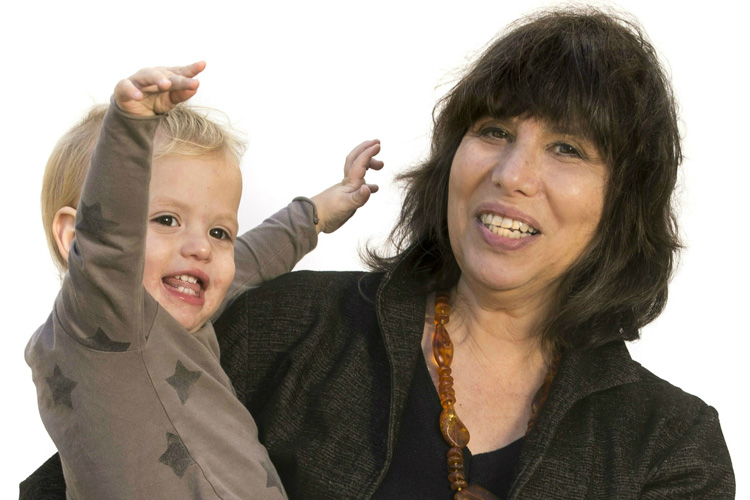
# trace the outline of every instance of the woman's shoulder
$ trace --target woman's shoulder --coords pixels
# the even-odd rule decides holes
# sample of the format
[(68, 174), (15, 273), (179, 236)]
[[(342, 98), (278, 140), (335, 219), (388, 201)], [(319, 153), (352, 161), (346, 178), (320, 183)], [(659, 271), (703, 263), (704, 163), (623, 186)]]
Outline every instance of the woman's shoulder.
[(313, 312), (321, 307), (329, 306), (344, 300), (357, 300), (367, 302), (373, 302), (384, 273), (375, 273), (360, 271), (312, 271), (304, 270), (283, 274), (243, 294), (231, 309), (247, 308), (248, 313), (255, 315), (261, 311), (289, 307), (296, 310)]
[(662, 493), (667, 497), (678, 492), (673, 483), (680, 477), (689, 477), (695, 492), (704, 492), (697, 496), (709, 498), (733, 498), (735, 482), (731, 460), (721, 426), (717, 410), (695, 395), (689, 393), (656, 375), (633, 360), (638, 378), (637, 382), (623, 386), (613, 393), (612, 397), (620, 399), (626, 418), (635, 424), (632, 429), (638, 430), (650, 466), (646, 475), (647, 489), (652, 489), (655, 497)]
[(678, 412), (684, 416), (703, 412), (708, 406), (702, 399), (687, 392), (656, 375), (636, 361), (632, 359), (624, 342), (615, 341), (593, 349), (574, 352), (564, 356), (558, 374), (573, 399), (579, 399), (595, 395), (598, 402), (615, 400), (622, 409), (632, 406), (637, 406), (642, 414), (652, 411), (660, 413)]
[(545, 425), (555, 429), (557, 443), (548, 454), (554, 457), (569, 457), (571, 449), (579, 449), (583, 442), (593, 455), (609, 456), (611, 470), (599, 463), (570, 460), (565, 467), (579, 469), (579, 474), (591, 474), (601, 480), (601, 484), (614, 484), (621, 480), (633, 487), (636, 483), (643, 491), (652, 490), (653, 498), (683, 498), (692, 494), (680, 495), (676, 485), (683, 484), (685, 491), (709, 493), (696, 495), (701, 498), (725, 498), (725, 493), (734, 491), (734, 478), (730, 459), (716, 410), (697, 397), (659, 377), (632, 359), (624, 343), (618, 341), (597, 348), (564, 356), (558, 372), (556, 391), (551, 391), (544, 411), (548, 410)]

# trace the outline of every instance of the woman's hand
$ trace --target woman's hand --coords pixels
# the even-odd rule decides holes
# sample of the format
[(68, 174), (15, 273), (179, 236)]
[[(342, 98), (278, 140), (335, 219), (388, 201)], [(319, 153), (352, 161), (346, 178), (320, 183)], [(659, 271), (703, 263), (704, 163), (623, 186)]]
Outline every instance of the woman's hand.
[(331, 233), (340, 227), (353, 215), (355, 211), (367, 202), (371, 194), (378, 190), (378, 185), (365, 183), (365, 175), (368, 169), (378, 170), (382, 168), (385, 163), (373, 157), (380, 152), (380, 143), (377, 139), (364, 142), (355, 147), (346, 158), (344, 171), (345, 175), (343, 181), (327, 189), (321, 193), (311, 198), (316, 206), (319, 221), (315, 229), (319, 232)]
[(204, 70), (206, 64), (203, 60), (186, 66), (145, 68), (140, 70), (131, 76), (118, 82), (114, 90), (114, 98), (117, 105), (121, 110), (135, 116), (149, 116), (166, 113), (178, 104), (191, 98), (197, 91), (200, 82), (193, 78)]

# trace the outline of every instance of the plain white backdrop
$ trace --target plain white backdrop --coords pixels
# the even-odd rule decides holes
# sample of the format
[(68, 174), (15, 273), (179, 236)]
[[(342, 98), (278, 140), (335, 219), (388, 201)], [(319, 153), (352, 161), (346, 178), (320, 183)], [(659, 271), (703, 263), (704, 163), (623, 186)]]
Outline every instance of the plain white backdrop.
[[(4, 224), (0, 257), (4, 287), (1, 313), (4, 319), (5, 347), (0, 351), (3, 391), (0, 498), (15, 498), (19, 482), (56, 451), (39, 419), (31, 376), (22, 354), (30, 334), (48, 317), (58, 286), (58, 278), (48, 254), (40, 220), (39, 193), (45, 160), (58, 137), (93, 103), (106, 102), (116, 82), (144, 66), (208, 61), (196, 103), (221, 109), (250, 140), (243, 166), (245, 184), (240, 216), (241, 227), (248, 229), (297, 195), (312, 195), (339, 179), (347, 151), (364, 139), (380, 137), (386, 169), (368, 179), (381, 185), (381, 191), (338, 233), (322, 236), (317, 250), (299, 264), (298, 269), (360, 269), (357, 248), (370, 239), (377, 245), (390, 230), (400, 203), (400, 193), (391, 176), (421, 159), (428, 149), (432, 107), (465, 66), (498, 31), (520, 15), (555, 2), (448, 1), (294, 2), (163, 1), (114, 3), (75, 0), (63, 2), (16, 2), (2, 8), (0, 91), (3, 99), (1, 208)], [(635, 14), (668, 64), (680, 106), (685, 159), (678, 196), (682, 234), (686, 245), (665, 313), (644, 331), (642, 340), (630, 346), (633, 356), (652, 371), (717, 408), (738, 478), (738, 499), (750, 495), (745, 479), (749, 464), (745, 367), (748, 355), (748, 237), (736, 220), (746, 218), (750, 180), (746, 54), (748, 46), (746, 13), (737, 11), (739, 2), (656, 2), (652, 0), (625, 0), (607, 4)]]

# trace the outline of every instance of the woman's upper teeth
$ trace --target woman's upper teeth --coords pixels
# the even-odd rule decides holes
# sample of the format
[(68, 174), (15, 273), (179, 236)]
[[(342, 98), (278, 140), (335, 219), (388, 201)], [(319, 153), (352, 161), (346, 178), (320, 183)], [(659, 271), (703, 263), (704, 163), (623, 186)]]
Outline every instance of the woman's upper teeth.
[(482, 213), (480, 217), (481, 222), (486, 225), (490, 230), (492, 225), (497, 228), (502, 228), (510, 231), (528, 234), (536, 234), (538, 231), (534, 228), (523, 222), (495, 214), (487, 213)]

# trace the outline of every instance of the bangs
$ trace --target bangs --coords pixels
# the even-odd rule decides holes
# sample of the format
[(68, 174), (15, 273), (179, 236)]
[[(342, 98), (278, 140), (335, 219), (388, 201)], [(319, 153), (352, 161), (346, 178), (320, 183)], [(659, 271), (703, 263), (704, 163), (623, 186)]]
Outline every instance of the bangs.
[[(579, 17), (576, 23), (570, 23), (565, 14), (555, 12), (545, 18), (545, 23), (530, 23), (514, 27), (496, 43), (487, 49), (468, 74), (448, 96), (455, 118), (459, 119), (464, 130), (483, 117), (510, 118), (522, 116), (543, 120), (564, 133), (579, 136), (594, 143), (609, 160), (612, 156), (612, 138), (618, 133), (613, 124), (624, 125), (631, 121), (627, 112), (637, 106), (631, 79), (639, 77), (627, 70), (633, 63), (627, 59), (633, 55), (623, 51), (620, 40), (606, 24), (616, 24), (613, 19), (604, 17), (588, 23)], [(625, 20), (618, 28), (628, 30), (629, 24)]]

